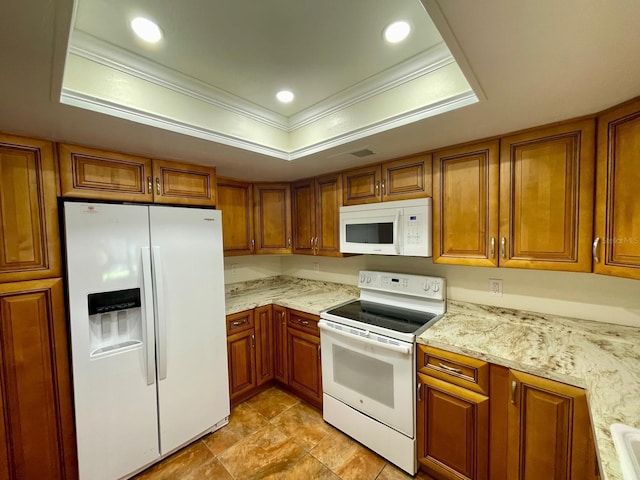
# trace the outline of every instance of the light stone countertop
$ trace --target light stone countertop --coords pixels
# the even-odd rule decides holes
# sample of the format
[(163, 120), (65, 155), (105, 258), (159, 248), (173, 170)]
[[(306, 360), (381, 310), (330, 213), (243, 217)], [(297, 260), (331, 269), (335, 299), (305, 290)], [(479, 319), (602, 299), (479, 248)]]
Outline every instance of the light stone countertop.
[(226, 311), (227, 315), (271, 304), (277, 304), (281, 306), (294, 309), (318, 316), (322, 310), (355, 299), (359, 298), (359, 290), (356, 286), (327, 282), (316, 281), (285, 276), (277, 276), (264, 279), (225, 285), (226, 299)]
[(454, 301), (449, 301), (444, 317), (421, 334), (417, 341), (421, 343), (566, 383), (586, 389), (603, 480), (622, 480), (621, 470), (609, 429), (611, 424), (617, 421), (640, 429), (640, 332), (637, 328), (521, 311)]

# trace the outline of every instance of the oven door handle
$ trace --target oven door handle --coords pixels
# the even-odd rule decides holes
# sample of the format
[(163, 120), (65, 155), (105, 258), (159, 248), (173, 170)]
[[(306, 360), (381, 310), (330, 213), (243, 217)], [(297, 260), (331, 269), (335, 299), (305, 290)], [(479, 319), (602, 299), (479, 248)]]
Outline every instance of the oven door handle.
[(318, 324), (319, 329), (324, 331), (327, 333), (335, 334), (341, 336), (364, 343), (374, 345), (382, 349), (390, 350), (405, 355), (411, 355), (413, 352), (413, 345), (409, 344), (405, 345), (400, 345), (386, 344), (369, 338), (356, 335), (343, 331), (335, 329), (329, 326), (321, 320)]

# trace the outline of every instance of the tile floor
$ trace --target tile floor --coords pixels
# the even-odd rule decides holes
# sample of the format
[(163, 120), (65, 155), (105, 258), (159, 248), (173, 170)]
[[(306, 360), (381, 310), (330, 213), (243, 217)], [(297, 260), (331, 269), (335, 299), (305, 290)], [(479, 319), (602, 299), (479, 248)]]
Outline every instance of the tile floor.
[[(294, 396), (274, 387), (233, 408), (229, 425), (195, 442), (136, 476), (133, 480), (191, 480), (210, 479), (233, 480), (271, 479), (338, 480), (406, 480), (412, 478), (393, 465), (323, 421), (321, 414)], [(419, 480), (432, 480), (420, 472), (415, 478)]]

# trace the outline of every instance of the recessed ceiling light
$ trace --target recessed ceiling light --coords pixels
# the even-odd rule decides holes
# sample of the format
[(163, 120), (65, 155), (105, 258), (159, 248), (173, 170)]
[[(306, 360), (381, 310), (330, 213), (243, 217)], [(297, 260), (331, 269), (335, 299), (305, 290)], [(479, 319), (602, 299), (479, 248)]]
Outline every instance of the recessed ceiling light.
[(138, 37), (147, 42), (154, 43), (158, 42), (162, 37), (162, 33), (158, 25), (152, 21), (146, 18), (142, 17), (135, 17), (131, 22), (131, 27)]
[(291, 91), (285, 90), (281, 90), (283, 91), (279, 91), (276, 95), (276, 97), (280, 102), (284, 103), (288, 103), (292, 102), (295, 97), (293, 93)]
[(397, 21), (387, 26), (384, 31), (384, 36), (386, 40), (390, 43), (397, 43), (405, 39), (409, 34), (411, 30), (410, 26), (407, 22), (403, 21)]

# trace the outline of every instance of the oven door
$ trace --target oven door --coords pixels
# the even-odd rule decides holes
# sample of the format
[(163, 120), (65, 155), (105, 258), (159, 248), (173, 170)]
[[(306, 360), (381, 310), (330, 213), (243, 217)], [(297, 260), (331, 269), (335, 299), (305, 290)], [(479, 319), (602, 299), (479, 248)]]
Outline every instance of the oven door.
[(322, 319), (319, 323), (321, 338), (323, 392), (390, 427), (412, 438), (414, 437), (414, 422), (415, 402), (414, 395), (415, 373), (414, 345), (334, 322)]

